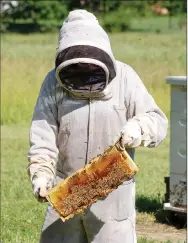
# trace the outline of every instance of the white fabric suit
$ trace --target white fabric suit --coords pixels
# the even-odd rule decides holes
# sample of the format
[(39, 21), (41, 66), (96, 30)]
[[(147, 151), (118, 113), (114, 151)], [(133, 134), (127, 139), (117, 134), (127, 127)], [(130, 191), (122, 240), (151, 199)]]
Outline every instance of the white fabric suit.
[[(28, 171), (32, 182), (34, 177), (46, 176), (57, 181), (65, 178), (84, 166), (91, 159), (101, 153), (118, 139), (121, 131), (128, 121), (136, 121), (142, 129), (142, 145), (150, 147), (157, 146), (165, 138), (167, 129), (167, 120), (165, 116), (146, 89), (139, 77), (131, 67), (114, 59), (107, 39), (91, 43), (90, 38), (82, 41), (82, 32), (77, 38), (70, 39), (69, 28), (61, 27), (58, 53), (67, 48), (67, 42), (73, 46), (78, 45), (78, 41), (80, 35), (79, 44), (96, 46), (106, 51), (113, 60), (116, 72), (116, 76), (108, 85), (104, 91), (94, 97), (87, 98), (65, 90), (57, 79), (56, 70), (54, 69), (48, 73), (42, 85), (34, 112), (30, 133), (30, 138), (31, 146), (28, 154), (29, 162)], [(64, 223), (59, 218), (56, 212), (49, 206), (47, 212), (41, 235), (40, 243), (120, 243), (136, 243), (135, 224), (135, 184), (134, 179), (126, 181), (107, 197), (94, 204), (82, 215), (78, 215)], [(80, 25), (82, 17), (78, 14), (78, 10), (71, 12), (68, 19), (73, 25), (74, 19)], [(90, 17), (88, 12), (81, 10), (80, 12), (85, 18)], [(134, 153), (134, 148), (127, 149), (133, 159)], [(66, 42), (66, 36), (70, 40)], [(65, 25), (69, 24), (65, 20)], [(70, 16), (74, 16), (71, 20)]]

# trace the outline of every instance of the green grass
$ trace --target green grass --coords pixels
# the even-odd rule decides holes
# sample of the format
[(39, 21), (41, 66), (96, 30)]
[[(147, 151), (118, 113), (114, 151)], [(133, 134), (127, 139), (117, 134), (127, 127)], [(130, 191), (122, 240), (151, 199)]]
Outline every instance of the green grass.
[[(29, 124), (32, 114), (34, 105), (42, 82), (47, 72), (53, 68), (58, 36), (57, 34), (43, 34), (23, 35), (7, 34), (2, 36), (2, 54), (1, 52), (2, 70), (1, 77), (2, 83), (1, 85), (3, 92), (1, 92), (1, 124)], [(132, 66), (137, 72), (150, 92), (154, 97), (159, 105), (169, 117), (169, 85), (166, 86), (165, 77), (171, 75), (186, 75), (186, 36), (184, 31), (167, 34), (163, 33), (159, 34), (143, 32), (112, 34), (110, 36), (112, 47), (116, 59), (120, 60)]]
[(177, 33), (183, 31), (181, 30), (185, 31), (186, 23), (186, 15), (172, 16), (171, 18), (168, 16), (160, 16), (152, 15), (147, 17), (137, 17), (132, 18), (130, 27), (131, 31), (148, 32), (153, 33), (151, 32), (158, 33), (168, 33), (168, 34), (176, 32)]
[[(1, 204), (2, 209), (1, 214), (1, 231), (2, 243), (36, 243), (39, 237), (40, 229), (42, 224), (46, 206), (46, 204), (38, 204), (32, 193), (31, 185), (26, 172), (27, 161), (26, 156), (28, 149), (28, 127), (12, 126), (1, 126), (1, 133), (2, 140), (1, 151), (1, 163), (2, 161), (1, 171), (2, 175), (1, 180), (2, 185)], [(139, 201), (139, 206), (138, 211), (147, 212), (146, 207), (151, 208), (150, 213), (143, 217), (144, 213), (138, 213), (137, 223), (143, 223), (143, 220), (151, 221), (155, 220), (154, 212), (161, 206), (160, 201), (165, 191), (165, 186), (163, 182), (163, 177), (168, 174), (168, 138), (158, 149), (138, 149), (137, 155), (135, 160), (140, 168), (140, 173), (136, 176), (137, 184), (137, 205)], [(152, 241), (146, 241), (140, 240), (139, 243), (144, 242), (148, 243)]]
[[(1, 135), (2, 139), (1, 154), (1, 181), (2, 185), (1, 200), (1, 205), (2, 209), (1, 214), (2, 223), (1, 228), (2, 243), (36, 243), (38, 240), (46, 205), (37, 203), (32, 194), (31, 186), (26, 173), (26, 169), (27, 163), (26, 156), (28, 149), (28, 129), (36, 99), (42, 82), (46, 74), (54, 65), (54, 60), (58, 36), (57, 34), (43, 34), (23, 35), (7, 34), (2, 36), (2, 45), (1, 62), (2, 66), (1, 79), (1, 120), (2, 128)], [(186, 36), (184, 31), (180, 31), (167, 33), (163, 32), (161, 34), (141, 31), (140, 32), (112, 34), (110, 36), (112, 46), (116, 59), (120, 60), (132, 66), (140, 76), (144, 83), (159, 105), (169, 117), (169, 106), (170, 88), (165, 81), (165, 77), (169, 75), (186, 75)], [(161, 146), (155, 149), (146, 149), (142, 148), (138, 149), (135, 160), (140, 168), (140, 171), (136, 178), (137, 184), (137, 223), (142, 225), (145, 221), (153, 223), (156, 219), (156, 212), (161, 209), (165, 190), (164, 177), (168, 175), (169, 168), (168, 164), (169, 152), (169, 134), (167, 138)], [(140, 238), (137, 243), (154, 243), (154, 241), (144, 238)]]
[[(153, 240), (148, 240), (148, 239), (144, 237), (140, 237), (140, 240), (139, 238), (138, 243), (159, 243), (159, 241)], [(162, 243), (171, 243), (171, 241), (162, 241)]]

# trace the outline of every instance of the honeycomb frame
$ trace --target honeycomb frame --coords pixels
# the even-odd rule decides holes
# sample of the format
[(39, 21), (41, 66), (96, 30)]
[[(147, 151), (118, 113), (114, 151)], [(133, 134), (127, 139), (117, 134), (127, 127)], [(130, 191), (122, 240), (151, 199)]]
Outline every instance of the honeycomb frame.
[(126, 180), (131, 179), (139, 170), (137, 166), (126, 151), (125, 149), (121, 149), (118, 142), (114, 145), (109, 147), (103, 154), (99, 155), (93, 159), (84, 167), (62, 181), (58, 183), (55, 187), (48, 191), (46, 198), (52, 206), (58, 213), (63, 222), (71, 218), (77, 214), (83, 213), (85, 209), (86, 209), (98, 200), (105, 197), (114, 190), (121, 184)]

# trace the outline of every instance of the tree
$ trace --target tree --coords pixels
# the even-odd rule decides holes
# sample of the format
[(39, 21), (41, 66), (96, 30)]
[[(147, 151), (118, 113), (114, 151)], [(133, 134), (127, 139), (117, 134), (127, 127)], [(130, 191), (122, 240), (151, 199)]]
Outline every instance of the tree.
[(29, 0), (27, 1), (20, 1), (18, 6), (11, 14), (7, 14), (6, 12), (2, 14), (2, 23), (7, 26), (5, 27), (9, 30), (13, 30), (23, 32), (39, 31), (42, 32), (51, 31), (55, 30), (61, 26), (64, 19), (67, 14), (67, 8), (64, 0), (46, 1)]

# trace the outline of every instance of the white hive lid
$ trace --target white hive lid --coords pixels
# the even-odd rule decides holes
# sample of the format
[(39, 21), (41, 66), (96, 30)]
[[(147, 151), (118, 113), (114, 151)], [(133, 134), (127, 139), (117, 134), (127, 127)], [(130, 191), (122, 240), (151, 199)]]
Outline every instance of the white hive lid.
[(169, 84), (176, 85), (180, 85), (187, 86), (187, 76), (167, 76), (166, 79), (166, 83)]

